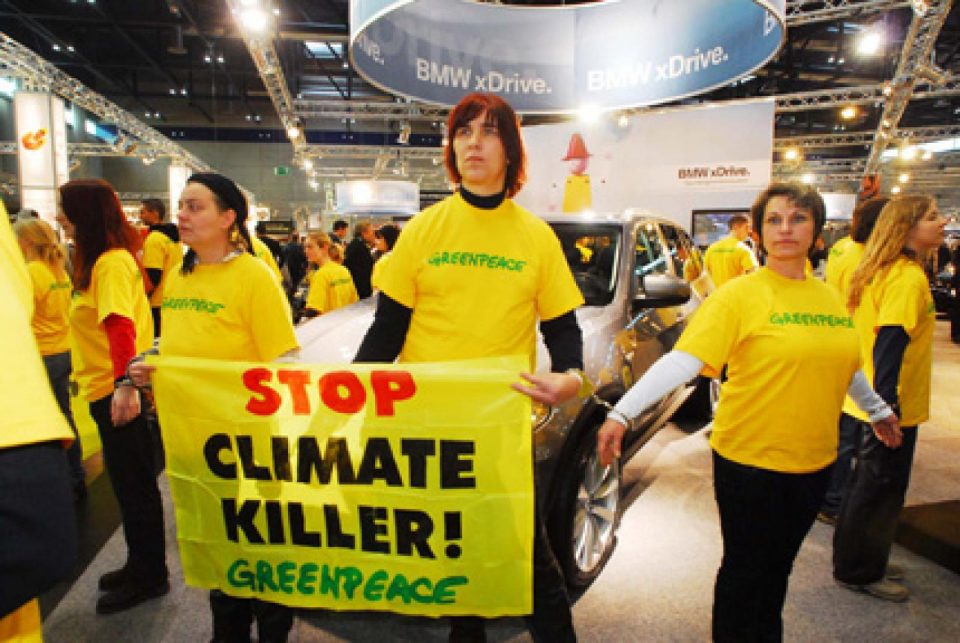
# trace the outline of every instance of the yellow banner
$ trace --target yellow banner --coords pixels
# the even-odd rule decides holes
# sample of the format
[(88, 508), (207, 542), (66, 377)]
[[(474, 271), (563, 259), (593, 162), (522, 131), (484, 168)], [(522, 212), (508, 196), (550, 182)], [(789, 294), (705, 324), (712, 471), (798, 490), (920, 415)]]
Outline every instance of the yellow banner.
[(518, 615), (532, 612), (533, 482), (529, 399), (508, 387), (526, 365), (523, 357), (414, 365), (348, 365), (260, 364), (163, 357), (150, 359), (157, 367), (153, 381), (164, 441), (184, 574), (188, 584), (294, 606), (340, 610), (381, 610), (420, 615)]

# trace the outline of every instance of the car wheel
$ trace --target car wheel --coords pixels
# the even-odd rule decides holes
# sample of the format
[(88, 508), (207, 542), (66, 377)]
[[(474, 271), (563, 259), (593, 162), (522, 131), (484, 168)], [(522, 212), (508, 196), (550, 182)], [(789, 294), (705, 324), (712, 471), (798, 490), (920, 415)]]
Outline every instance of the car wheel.
[(696, 388), (675, 414), (675, 418), (679, 420), (686, 420), (706, 423), (712, 420), (719, 397), (720, 379), (698, 376)]
[(572, 466), (560, 470), (565, 473), (549, 524), (552, 545), (570, 588), (579, 589), (586, 587), (599, 575), (613, 551), (616, 543), (616, 531), (620, 515), (621, 475), (619, 461), (607, 467), (600, 466), (596, 456), (595, 440), (592, 433), (578, 449)]

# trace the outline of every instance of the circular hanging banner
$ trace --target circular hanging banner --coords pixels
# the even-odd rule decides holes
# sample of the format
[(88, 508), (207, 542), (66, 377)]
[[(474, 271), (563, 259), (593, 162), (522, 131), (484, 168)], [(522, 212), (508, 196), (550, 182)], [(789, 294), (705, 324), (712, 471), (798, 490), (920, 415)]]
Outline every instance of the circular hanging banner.
[(699, 94), (729, 83), (761, 67), (776, 54), (785, 36), (785, 0), (613, 0), (569, 6), (544, 7), (508, 6), (463, 0), (351, 0), (350, 53), (355, 69), (370, 82), (388, 92), (429, 103), (453, 106), (467, 93), (477, 91), (498, 94), (521, 113), (566, 113), (587, 105), (603, 109), (627, 108), (661, 103)]

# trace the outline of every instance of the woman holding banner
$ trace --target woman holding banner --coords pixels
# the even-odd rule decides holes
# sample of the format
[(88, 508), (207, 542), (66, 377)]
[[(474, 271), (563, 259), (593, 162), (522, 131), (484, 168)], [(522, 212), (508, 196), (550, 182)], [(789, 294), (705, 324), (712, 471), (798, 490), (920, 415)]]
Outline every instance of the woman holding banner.
[(598, 456), (604, 465), (619, 456), (622, 438), (632, 420), (667, 393), (702, 373), (715, 378), (726, 364), (729, 377), (722, 389), (710, 439), (713, 455), (715, 496), (719, 512), (724, 555), (716, 579), (713, 610), (713, 641), (782, 641), (782, 608), (794, 559), (820, 507), (837, 452), (838, 435), (836, 422), (846, 392), (868, 413), (879, 440), (895, 446), (901, 438), (895, 415), (873, 391), (861, 372), (857, 333), (836, 291), (806, 273), (807, 257), (825, 222), (825, 204), (815, 189), (798, 184), (775, 183), (762, 192), (752, 207), (752, 217), (768, 259), (764, 268), (740, 277), (714, 292), (692, 318), (673, 350), (656, 362), (614, 407), (598, 434)]
[(75, 240), (73, 284), (76, 290), (70, 309), (71, 352), (81, 395), (87, 400), (101, 439), (105, 464), (120, 509), (128, 556), (124, 567), (99, 578), (99, 589), (105, 592), (97, 602), (97, 613), (106, 614), (122, 611), (169, 591), (165, 552), (163, 513), (159, 488), (156, 479), (157, 468), (153, 442), (139, 393), (124, 376), (129, 360), (151, 346), (153, 338), (152, 318), (144, 287), (144, 274), (136, 256), (142, 245), (140, 234), (125, 218), (118, 196), (110, 184), (100, 179), (81, 179), (68, 182), (59, 188), (60, 210), (56, 218), (67, 235)]
[[(299, 348), (294, 332), (285, 294), (265, 263), (255, 258), (246, 224), (248, 209), (246, 199), (233, 181), (219, 174), (198, 172), (189, 178), (180, 199), (179, 224), (181, 240), (189, 249), (178, 272), (171, 274), (166, 287), (165, 300), (209, 301), (210, 306), (165, 306), (162, 311), (164, 331), (158, 348), (163, 355), (236, 361), (270, 361)], [(286, 641), (293, 622), (293, 609), (256, 599), (233, 598), (215, 589), (210, 595), (213, 624), (213, 641), (226, 643), (250, 641), (250, 627), (255, 617), (260, 642)], [(148, 386), (153, 367), (138, 361), (129, 367), (130, 376), (137, 387)]]
[[(545, 404), (559, 404), (575, 396), (583, 387), (581, 333), (573, 310), (584, 303), (555, 235), (547, 224), (511, 201), (525, 181), (525, 156), (517, 116), (506, 102), (492, 94), (469, 94), (452, 111), (447, 122), (452, 141), (444, 153), (448, 174), (460, 187), (454, 195), (418, 214), (402, 229), (391, 257), (390, 270), (383, 273), (378, 282), (380, 292), (376, 314), (354, 361), (363, 362), (425, 362), (523, 354), (528, 357), (531, 371), (535, 366), (537, 320), (549, 350), (553, 372), (542, 375), (522, 374), (528, 385), (515, 384), (513, 388)], [(533, 613), (527, 620), (534, 640), (560, 643), (576, 640), (563, 574), (551, 550), (542, 521), (538, 514), (533, 551)], [(450, 641), (486, 641), (482, 618), (460, 617), (451, 619)], [(471, 252), (473, 257), (498, 257), (503, 261), (447, 263), (438, 259), (449, 252)]]

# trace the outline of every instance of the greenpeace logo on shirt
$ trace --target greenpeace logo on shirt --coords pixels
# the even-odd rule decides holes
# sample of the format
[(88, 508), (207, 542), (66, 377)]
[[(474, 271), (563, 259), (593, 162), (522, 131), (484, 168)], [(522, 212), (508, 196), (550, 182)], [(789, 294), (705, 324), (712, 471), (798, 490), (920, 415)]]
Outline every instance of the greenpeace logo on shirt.
[(489, 254), (458, 251), (438, 251), (426, 261), (432, 266), (451, 265), (456, 265), (504, 270), (522, 272), (527, 263), (527, 261)]
[(67, 281), (63, 282), (55, 282), (51, 283), (50, 287), (50, 291), (62, 290), (71, 288), (71, 282)]
[(770, 317), (770, 323), (777, 325), (796, 325), (820, 327), (834, 327), (853, 328), (853, 322), (851, 317), (820, 314), (781, 312), (783, 313), (773, 313)]
[(330, 282), (330, 286), (335, 287), (347, 284), (352, 283), (352, 277), (345, 278), (335, 279)]
[(184, 309), (211, 314), (216, 314), (226, 306), (217, 302), (213, 302), (205, 299), (191, 298), (164, 298), (162, 305), (162, 310), (184, 310)]

